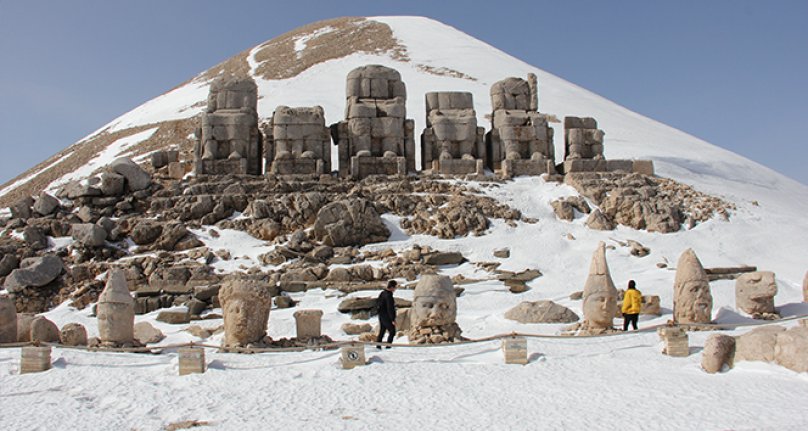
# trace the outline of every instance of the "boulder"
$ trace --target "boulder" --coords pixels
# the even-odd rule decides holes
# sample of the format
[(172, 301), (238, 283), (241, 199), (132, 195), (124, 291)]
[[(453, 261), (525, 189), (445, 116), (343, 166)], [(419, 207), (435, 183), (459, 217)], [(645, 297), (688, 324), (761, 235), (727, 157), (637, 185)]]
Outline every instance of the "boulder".
[(340, 303), (338, 307), (338, 311), (342, 313), (350, 313), (355, 311), (368, 310), (376, 308), (377, 303), (377, 299), (374, 297), (355, 297), (351, 298), (347, 298)]
[(572, 221), (574, 218), (574, 210), (571, 204), (565, 200), (561, 199), (550, 202), (552, 207), (557, 218), (561, 220)]
[(368, 332), (371, 332), (373, 328), (369, 323), (353, 324), (355, 323), (344, 323), (341, 328), (345, 334), (350, 335), (357, 335)]
[(642, 298), (641, 314), (646, 315), (654, 315), (659, 316), (662, 314), (660, 302), (660, 297), (657, 295), (643, 295)]
[(7, 296), (0, 296), (0, 344), (7, 343), (13, 343), (17, 342), (17, 318), (15, 301)]
[(30, 341), (33, 342), (58, 343), (60, 340), (60, 331), (56, 324), (41, 315), (32, 319), (30, 330)]
[(25, 196), (9, 207), (11, 214), (12, 219), (27, 219), (31, 217), (32, 213), (31, 208), (34, 204), (33, 198), (29, 196)]
[(151, 182), (151, 176), (144, 170), (129, 158), (122, 157), (113, 161), (109, 166), (109, 167), (113, 172), (123, 176), (131, 191), (143, 190), (149, 186)]
[(597, 209), (590, 213), (590, 214), (586, 221), (586, 226), (591, 229), (598, 230), (614, 230), (616, 226), (614, 222), (606, 215), (601, 212), (601, 211)]
[(108, 172), (101, 173), (99, 187), (103, 196), (118, 196), (124, 193), (125, 177), (115, 173)]
[(173, 324), (182, 324), (190, 322), (190, 317), (188, 311), (165, 310), (160, 312), (156, 318), (156, 320), (166, 323)]
[(735, 351), (735, 338), (731, 336), (722, 334), (714, 334), (709, 336), (705, 343), (704, 349), (702, 353), (701, 364), (702, 368), (708, 373), (712, 374), (721, 371), (725, 365), (731, 368), (733, 364), (733, 360)]
[(26, 342), (31, 341), (30, 334), (31, 336), (31, 325), (33, 321), (37, 316), (33, 314), (27, 313), (17, 313), (17, 342)]
[(434, 252), (423, 256), (424, 260), (424, 264), (429, 265), (433, 265), (437, 266), (442, 265), (452, 265), (459, 264), (465, 261), (465, 259), (461, 253), (457, 252)]
[(503, 248), (495, 249), (493, 252), (493, 256), (499, 258), (509, 258), (510, 256), (510, 249), (506, 247), (507, 248)]
[(369, 243), (385, 241), (389, 238), (390, 232), (373, 206), (369, 201), (359, 198), (350, 198), (327, 204), (318, 211), (312, 231), (314, 238), (329, 246), (335, 247), (358, 246), (364, 245)]
[(98, 247), (104, 245), (107, 237), (107, 231), (102, 227), (96, 224), (85, 223), (83, 224), (73, 224), (71, 230), (71, 235), (74, 240), (83, 245), (90, 247)]
[(39, 228), (32, 226), (27, 226), (23, 231), (23, 238), (25, 242), (28, 246), (34, 250), (38, 250), (43, 249), (48, 247), (48, 241), (47, 236), (43, 234)]
[(773, 362), (775, 355), (775, 348), (777, 335), (786, 329), (780, 326), (774, 325), (756, 328), (736, 338), (735, 362), (746, 361), (756, 361)]
[(294, 307), (295, 303), (295, 301), (291, 298), (287, 296), (279, 295), (281, 296), (276, 296), (274, 297), (274, 301), (278, 309), (290, 308)]
[(42, 192), (36, 200), (33, 206), (33, 210), (39, 214), (44, 216), (53, 213), (60, 204), (60, 201), (56, 198), (45, 192)]
[(140, 322), (134, 325), (134, 338), (143, 345), (157, 343), (165, 338), (165, 335), (158, 329), (153, 326), (148, 322)]
[(0, 277), (4, 277), (10, 274), (13, 270), (18, 268), (20, 264), (20, 260), (16, 255), (11, 253), (7, 253), (0, 260)]
[(774, 358), (776, 363), (791, 370), (799, 373), (808, 372), (808, 327), (798, 326), (778, 333), (776, 337), (776, 344), (774, 352)]
[(58, 256), (50, 255), (24, 259), (21, 264), (21, 268), (13, 270), (5, 279), (4, 286), (9, 292), (14, 293), (22, 291), (25, 287), (41, 287), (55, 280), (61, 273), (65, 269), (62, 261)]
[(87, 345), (88, 340), (86, 328), (82, 325), (78, 323), (68, 323), (61, 328), (60, 335), (61, 344), (68, 346), (83, 346)]
[(522, 323), (571, 323), (579, 320), (579, 316), (569, 309), (563, 306), (548, 300), (541, 300), (533, 302), (522, 302), (505, 313), (505, 318)]
[(130, 234), (134, 243), (138, 245), (147, 245), (152, 243), (159, 238), (163, 231), (163, 227), (161, 224), (149, 221), (142, 221), (135, 225)]

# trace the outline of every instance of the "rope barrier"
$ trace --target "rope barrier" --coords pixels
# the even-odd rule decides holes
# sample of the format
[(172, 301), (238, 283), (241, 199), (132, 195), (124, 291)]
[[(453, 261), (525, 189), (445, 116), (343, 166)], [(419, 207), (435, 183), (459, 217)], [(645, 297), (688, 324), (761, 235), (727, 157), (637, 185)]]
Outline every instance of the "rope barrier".
[(516, 337), (563, 340), (579, 340), (638, 335), (656, 331), (659, 328), (673, 326), (700, 328), (714, 328), (718, 330), (752, 326), (767, 326), (802, 319), (808, 316), (807, 314), (780, 319), (755, 323), (746, 322), (731, 324), (683, 324), (675, 325), (661, 324), (645, 327), (639, 330), (627, 332), (617, 331), (611, 333), (591, 335), (576, 335), (570, 334), (564, 335), (536, 334), (516, 332), (501, 334), (475, 339), (465, 339), (450, 343), (432, 344), (389, 343), (383, 342), (352, 340), (336, 341), (328, 343), (318, 344), (297, 343), (295, 347), (225, 347), (202, 343), (191, 342), (154, 346), (132, 347), (71, 346), (48, 342), (32, 342), (0, 343), (0, 349), (33, 346), (44, 346), (95, 352), (130, 353), (143, 353), (160, 354), (162, 351), (190, 347), (199, 347), (213, 349), (228, 353), (278, 353), (301, 352), (308, 350), (327, 350), (356, 345), (393, 347), (402, 348), (428, 348), (458, 346), (481, 343)]

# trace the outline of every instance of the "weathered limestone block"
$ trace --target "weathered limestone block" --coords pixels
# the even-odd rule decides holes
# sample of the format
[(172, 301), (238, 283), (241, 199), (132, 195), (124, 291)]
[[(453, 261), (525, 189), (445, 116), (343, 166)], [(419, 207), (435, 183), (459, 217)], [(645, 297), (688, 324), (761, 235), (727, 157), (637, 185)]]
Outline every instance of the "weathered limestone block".
[(99, 339), (102, 345), (109, 346), (122, 346), (134, 344), (134, 301), (129, 292), (124, 269), (109, 269), (106, 285), (99, 298), (96, 309), (98, 323)]
[(205, 352), (203, 348), (199, 347), (187, 347), (178, 349), (179, 376), (196, 373), (204, 373), (206, 369)]
[(257, 281), (248, 279), (237, 278), (224, 281), (220, 290), (218, 297), (222, 307), (225, 330), (225, 334), (222, 347), (244, 347), (264, 343), (272, 300), (269, 288)]
[(48, 215), (54, 212), (60, 205), (60, 201), (56, 198), (45, 192), (41, 192), (33, 206), (33, 210), (37, 213), (43, 215)]
[(322, 174), (331, 172), (331, 141), (330, 130), (325, 125), (325, 118), (322, 106), (292, 108), (287, 106), (279, 106), (275, 111), (269, 124), (264, 129), (264, 156), (266, 160), (266, 172), (277, 175), (291, 175)]
[(31, 321), (30, 338), (31, 342), (58, 343), (60, 340), (60, 332), (55, 323), (42, 316), (38, 316)]
[(426, 94), (426, 127), (421, 136), (422, 148), (422, 169), (447, 175), (466, 174), (483, 174), (485, 155), (484, 128), (477, 126), (477, 116), (474, 110), (472, 94), (468, 92), (431, 92)]
[(707, 275), (700, 261), (692, 249), (687, 249), (680, 257), (677, 264), (674, 286), (673, 312), (675, 323), (711, 323), (712, 297)]
[(657, 332), (664, 343), (663, 354), (675, 357), (685, 357), (689, 355), (689, 348), (688, 335), (686, 331), (680, 327), (661, 327)]
[(363, 245), (374, 242), (386, 241), (389, 237), (390, 233), (371, 203), (361, 198), (350, 198), (344, 200), (333, 202), (321, 208), (317, 214), (312, 231), (314, 238), (329, 246), (336, 247)]
[(616, 227), (615, 223), (606, 215), (602, 213), (599, 209), (595, 209), (595, 210), (591, 212), (586, 221), (586, 226), (591, 229), (596, 230), (614, 230)]
[(331, 132), (334, 142), (338, 147), (340, 176), (345, 177), (363, 178), (370, 175), (404, 175), (415, 170), (414, 122), (406, 118), (406, 88), (399, 73), (395, 70), (381, 65), (369, 65), (354, 69), (347, 75), (345, 120), (331, 126)]
[(342, 331), (349, 335), (358, 335), (364, 333), (369, 332), (374, 328), (368, 323), (357, 324), (351, 323), (344, 323), (341, 327)]
[(14, 300), (6, 296), (0, 296), (0, 344), (5, 343), (13, 343), (17, 342), (17, 315)]
[(83, 224), (73, 224), (71, 228), (71, 235), (74, 240), (83, 245), (90, 247), (97, 247), (102, 246), (105, 244), (107, 237), (107, 230), (96, 224), (85, 223)]
[(365, 346), (362, 344), (354, 344), (341, 347), (340, 358), (340, 362), (343, 369), (351, 369), (357, 366), (362, 366), (366, 364), (365, 353)]
[(110, 172), (105, 172), (100, 175), (100, 185), (99, 185), (101, 192), (104, 196), (120, 196), (124, 191), (126, 178), (122, 175)]
[(411, 310), (409, 314), (410, 320), (409, 341), (414, 344), (435, 344), (455, 341), (461, 339), (460, 334), (462, 332), (456, 322), (457, 310), (456, 296), (450, 277), (432, 274), (423, 275), (416, 286)]
[(782, 326), (772, 325), (756, 328), (742, 335), (736, 337), (735, 362), (746, 361), (754, 361), (773, 362), (775, 358), (775, 348), (778, 334), (786, 330)]
[(85, 327), (78, 323), (68, 323), (61, 328), (60, 335), (61, 344), (68, 346), (85, 346), (88, 342), (87, 332)]
[(770, 315), (776, 313), (774, 305), (774, 297), (777, 292), (777, 286), (775, 280), (775, 273), (766, 271), (757, 271), (743, 274), (736, 279), (735, 291), (736, 297), (736, 306), (742, 311), (758, 318), (764, 315)]
[(794, 327), (782, 332), (778, 333), (776, 337), (776, 344), (774, 352), (774, 357), (776, 363), (793, 371), (801, 373), (808, 372), (808, 327)]
[(522, 365), (527, 364), (528, 360), (527, 349), (527, 341), (525, 337), (512, 336), (502, 339), (502, 348), (505, 358), (505, 364), (520, 364)]
[(735, 350), (735, 338), (731, 336), (722, 334), (713, 334), (708, 337), (705, 343), (704, 349), (702, 353), (701, 364), (702, 368), (707, 372), (712, 374), (721, 371), (725, 365), (731, 368), (733, 365)]
[(23, 259), (21, 263), (21, 267), (12, 271), (6, 278), (4, 282), (4, 287), (11, 293), (21, 292), (25, 287), (38, 287), (43, 286), (53, 281), (61, 274), (64, 269), (62, 261), (58, 256), (52, 255), (48, 255), (40, 257)]
[(321, 336), (321, 319), (324, 311), (317, 309), (307, 309), (305, 310), (298, 310), (293, 315), (296, 322), (296, 338), (301, 339), (316, 338)]
[(533, 302), (522, 302), (505, 313), (505, 318), (523, 323), (570, 323), (578, 321), (579, 317), (572, 310), (548, 300), (542, 300)]
[(148, 322), (139, 322), (133, 326), (133, 336), (139, 343), (144, 345), (156, 343), (164, 339), (165, 335), (160, 330), (156, 328)]
[(490, 90), (492, 109), (492, 129), (486, 136), (487, 165), (492, 170), (502, 169), (503, 176), (510, 177), (521, 175), (539, 175), (545, 173), (555, 173), (554, 161), (553, 130), (549, 125), (547, 116), (538, 112), (538, 96), (537, 79), (534, 74), (528, 74), (528, 80), (511, 77), (495, 83)]
[(144, 170), (129, 158), (122, 157), (113, 161), (108, 167), (111, 171), (124, 177), (126, 183), (131, 191), (136, 191), (146, 189), (151, 183), (151, 176)]
[(595, 333), (610, 330), (613, 325), (613, 319), (617, 311), (617, 291), (612, 280), (605, 255), (605, 242), (600, 242), (592, 258), (589, 273), (584, 287), (583, 300), (584, 324), (584, 332)]
[(27, 346), (21, 348), (20, 373), (21, 374), (33, 373), (46, 371), (51, 368), (51, 347), (49, 346), (41, 347)]
[(262, 170), (262, 139), (258, 126), (257, 103), (257, 86), (251, 78), (243, 78), (232, 76), (222, 76), (211, 84), (206, 112), (202, 114), (200, 127), (196, 133), (197, 141), (194, 152), (195, 170), (197, 174), (241, 174), (260, 175)]

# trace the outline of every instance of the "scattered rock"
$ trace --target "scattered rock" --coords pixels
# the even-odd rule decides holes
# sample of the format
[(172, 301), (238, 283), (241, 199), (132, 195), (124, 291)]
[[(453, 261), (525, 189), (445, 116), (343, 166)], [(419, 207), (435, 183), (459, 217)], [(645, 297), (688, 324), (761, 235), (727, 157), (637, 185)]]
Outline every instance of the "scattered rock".
[(523, 323), (571, 323), (579, 320), (579, 316), (569, 309), (563, 306), (548, 300), (543, 300), (532, 302), (523, 302), (519, 304), (505, 313), (505, 317), (510, 320), (514, 320)]
[(71, 232), (73, 239), (83, 245), (90, 247), (96, 247), (103, 246), (107, 238), (107, 230), (96, 224), (91, 224), (76, 224), (72, 225)]
[(644, 246), (638, 242), (633, 240), (627, 240), (627, 244), (631, 249), (630, 254), (634, 256), (641, 257), (647, 256), (651, 252), (650, 248)]
[(359, 246), (375, 242), (385, 241), (390, 237), (390, 232), (371, 203), (366, 200), (357, 198), (350, 198), (328, 204), (320, 209), (316, 217), (312, 232), (314, 238), (331, 247)]
[(41, 287), (55, 280), (61, 273), (65, 269), (62, 261), (58, 256), (50, 255), (40, 257), (23, 259), (20, 268), (14, 270), (5, 278), (4, 287), (11, 293), (19, 292), (26, 287)]
[(590, 229), (607, 231), (605, 230), (614, 230), (616, 226), (612, 220), (598, 209), (595, 209), (589, 216), (586, 222), (586, 226), (590, 228)]
[(508, 248), (498, 248), (500, 249), (495, 249), (493, 252), (493, 256), (499, 258), (509, 258), (510, 256), (510, 249)]
[(356, 324), (350, 323), (344, 323), (340, 328), (348, 335), (359, 335), (367, 332), (371, 332), (373, 328), (369, 323)]
[(427, 254), (423, 256), (424, 264), (437, 266), (442, 265), (452, 265), (459, 264), (465, 261), (465, 259), (461, 253), (457, 252), (432, 252), (434, 253)]
[(148, 322), (140, 322), (134, 325), (134, 338), (143, 345), (157, 343), (164, 339), (165, 335), (158, 329), (153, 326)]
[(293, 299), (287, 296), (281, 295), (279, 296), (275, 296), (274, 299), (277, 308), (281, 309), (290, 308), (294, 307), (296, 303)]
[(33, 210), (39, 214), (44, 216), (48, 215), (52, 213), (59, 207), (60, 203), (58, 199), (45, 192), (41, 192), (33, 206)]
[(128, 185), (130, 190), (135, 191), (146, 189), (151, 184), (151, 178), (149, 174), (129, 158), (122, 157), (113, 161), (109, 166), (112, 171), (124, 177)]
[(30, 341), (33, 342), (58, 343), (60, 340), (60, 332), (55, 323), (42, 316), (38, 316), (32, 320), (30, 328)]
[(156, 320), (166, 323), (171, 324), (182, 324), (190, 322), (190, 317), (187, 310), (183, 311), (169, 310), (164, 310), (159, 313)]

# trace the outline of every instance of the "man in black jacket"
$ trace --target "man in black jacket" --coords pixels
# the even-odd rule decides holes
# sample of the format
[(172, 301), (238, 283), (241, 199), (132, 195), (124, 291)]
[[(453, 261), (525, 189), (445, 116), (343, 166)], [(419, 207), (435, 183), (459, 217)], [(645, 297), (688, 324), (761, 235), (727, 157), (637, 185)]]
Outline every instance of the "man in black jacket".
[[(387, 288), (380, 293), (377, 300), (378, 317), (380, 328), (377, 338), (377, 342), (381, 342), (386, 331), (389, 333), (387, 343), (392, 343), (396, 332), (396, 309), (393, 294), (397, 288), (397, 284), (395, 280), (390, 280), (387, 285)], [(381, 345), (376, 347), (381, 350)]]

